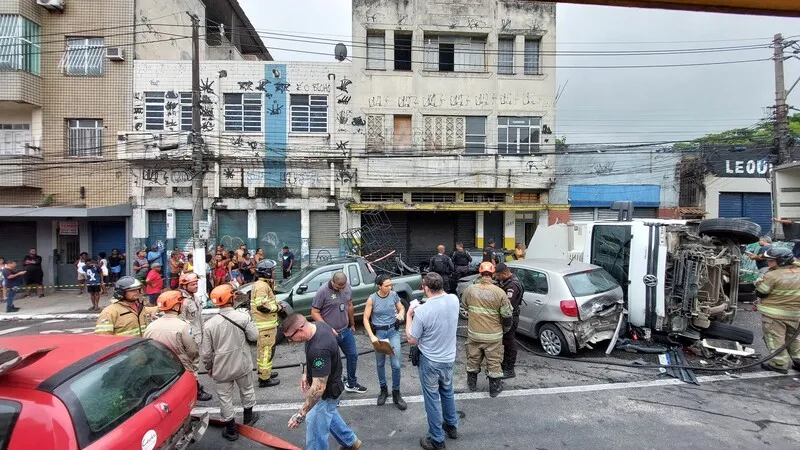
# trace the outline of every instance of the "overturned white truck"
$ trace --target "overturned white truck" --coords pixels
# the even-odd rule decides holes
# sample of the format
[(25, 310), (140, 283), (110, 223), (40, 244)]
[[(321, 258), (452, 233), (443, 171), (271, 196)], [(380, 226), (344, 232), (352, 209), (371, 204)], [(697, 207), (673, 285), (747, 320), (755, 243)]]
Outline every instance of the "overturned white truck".
[(629, 325), (643, 330), (691, 340), (709, 337), (735, 340), (749, 345), (754, 340), (752, 331), (731, 324), (737, 311), (739, 269), (742, 253), (741, 246), (759, 240), (760, 226), (749, 221), (736, 219), (713, 219), (698, 221), (642, 219), (622, 220), (623, 215), (632, 216), (632, 207), (615, 205), (622, 210), (619, 221), (573, 222), (538, 228), (529, 245), (527, 255), (532, 258), (553, 258), (579, 260), (603, 267), (623, 286)]

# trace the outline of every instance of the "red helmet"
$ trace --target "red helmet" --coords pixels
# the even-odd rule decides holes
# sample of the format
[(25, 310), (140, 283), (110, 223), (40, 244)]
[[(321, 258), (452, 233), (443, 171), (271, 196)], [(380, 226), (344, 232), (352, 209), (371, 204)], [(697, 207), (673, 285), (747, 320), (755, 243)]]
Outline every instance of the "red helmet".
[(175, 290), (171, 290), (162, 293), (157, 299), (157, 303), (159, 310), (164, 311), (168, 311), (173, 309), (176, 304), (182, 304), (183, 300), (183, 297), (180, 291)]
[(488, 261), (486, 262), (482, 262), (479, 267), (478, 272), (481, 274), (487, 273), (494, 274), (495, 272), (495, 267), (493, 263)]
[(232, 285), (228, 284), (224, 284), (216, 287), (212, 290), (210, 294), (210, 298), (213, 304), (217, 306), (223, 306), (232, 303), (235, 295), (235, 290)]
[(191, 283), (199, 281), (199, 277), (196, 273), (192, 272), (188, 272), (180, 276), (179, 281), (179, 285), (183, 286)]

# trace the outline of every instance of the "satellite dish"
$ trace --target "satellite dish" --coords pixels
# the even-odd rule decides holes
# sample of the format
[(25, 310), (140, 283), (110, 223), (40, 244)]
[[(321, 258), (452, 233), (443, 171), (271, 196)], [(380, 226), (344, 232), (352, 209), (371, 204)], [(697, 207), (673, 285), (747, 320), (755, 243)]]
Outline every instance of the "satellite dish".
[(338, 43), (335, 47), (334, 53), (335, 57), (338, 61), (342, 61), (346, 59), (347, 55), (347, 47), (342, 43)]

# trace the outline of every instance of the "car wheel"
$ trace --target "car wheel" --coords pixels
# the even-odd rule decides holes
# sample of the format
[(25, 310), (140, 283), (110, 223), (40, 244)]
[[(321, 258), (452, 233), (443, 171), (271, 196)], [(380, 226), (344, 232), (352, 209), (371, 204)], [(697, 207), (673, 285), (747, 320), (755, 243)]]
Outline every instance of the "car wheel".
[(460, 304), (459, 309), (459, 315), (461, 319), (468, 320), (469, 316), (468, 310), (462, 306)]
[(752, 344), (754, 340), (754, 335), (752, 331), (748, 329), (726, 323), (722, 323), (718, 321), (712, 321), (707, 329), (701, 330), (702, 335), (705, 337), (723, 339), (736, 341), (748, 345)]
[(741, 219), (719, 218), (703, 220), (698, 227), (698, 234), (705, 235), (719, 238), (729, 240), (738, 245), (746, 245), (756, 242), (760, 239), (762, 231), (760, 225), (750, 221)]
[(570, 353), (568, 343), (563, 333), (556, 325), (550, 324), (545, 324), (540, 329), (538, 335), (541, 347), (548, 354), (554, 356), (565, 356)]

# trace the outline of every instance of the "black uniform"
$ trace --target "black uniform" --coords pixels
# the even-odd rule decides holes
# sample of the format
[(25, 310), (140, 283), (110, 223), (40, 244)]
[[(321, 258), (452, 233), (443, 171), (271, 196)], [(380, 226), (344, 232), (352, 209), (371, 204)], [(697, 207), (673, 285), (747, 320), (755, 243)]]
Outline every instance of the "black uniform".
[(482, 262), (491, 262), (494, 264), (498, 264), (500, 261), (497, 251), (494, 247), (488, 246), (483, 249), (483, 257)]
[(452, 253), (451, 259), (452, 259), (454, 266), (454, 272), (451, 278), (451, 286), (456, 287), (458, 284), (458, 280), (469, 274), (469, 265), (472, 261), (472, 256), (467, 252), (463, 250), (457, 250)]
[(502, 366), (504, 372), (513, 371), (516, 362), (517, 352), (517, 347), (515, 337), (515, 333), (519, 323), (520, 307), (524, 293), (524, 289), (521, 283), (515, 275), (510, 276), (512, 277), (498, 283), (499, 287), (506, 292), (513, 310), (512, 315), (512, 325), (510, 330), (503, 335), (503, 340), (504, 354)]
[(454, 265), (452, 260), (449, 256), (442, 254), (437, 254), (430, 259), (429, 266), (429, 271), (439, 273), (443, 279), (444, 291), (450, 293), (450, 277), (454, 270)]

